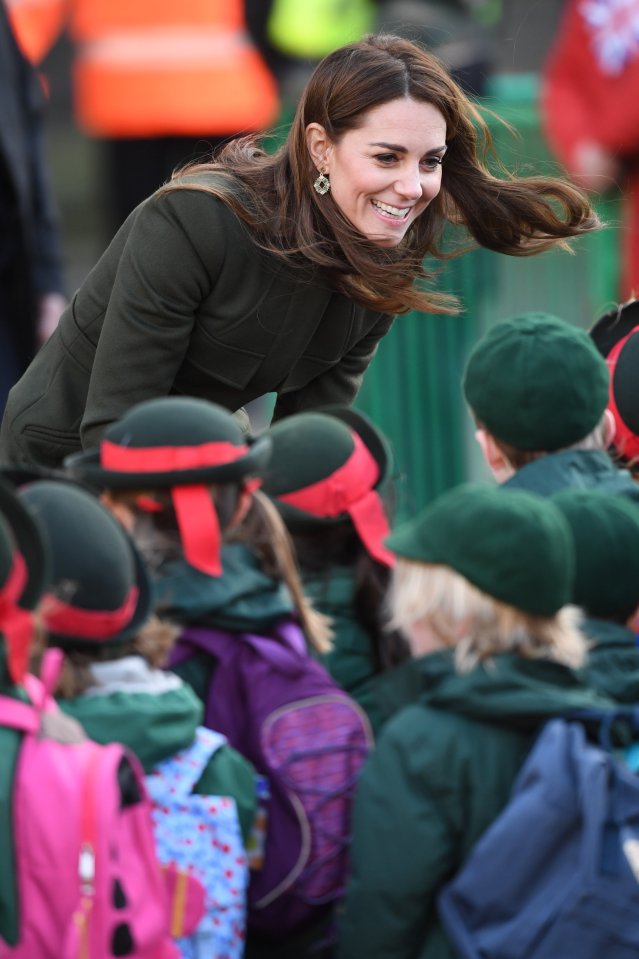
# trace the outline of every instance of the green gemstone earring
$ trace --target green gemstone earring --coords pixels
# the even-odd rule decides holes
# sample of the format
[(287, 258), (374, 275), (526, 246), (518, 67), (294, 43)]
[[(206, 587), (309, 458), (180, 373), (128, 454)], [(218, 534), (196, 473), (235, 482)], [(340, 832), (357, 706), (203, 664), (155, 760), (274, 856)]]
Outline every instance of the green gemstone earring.
[(330, 189), (330, 181), (327, 175), (320, 172), (313, 185), (316, 192), (321, 195), (325, 195)]

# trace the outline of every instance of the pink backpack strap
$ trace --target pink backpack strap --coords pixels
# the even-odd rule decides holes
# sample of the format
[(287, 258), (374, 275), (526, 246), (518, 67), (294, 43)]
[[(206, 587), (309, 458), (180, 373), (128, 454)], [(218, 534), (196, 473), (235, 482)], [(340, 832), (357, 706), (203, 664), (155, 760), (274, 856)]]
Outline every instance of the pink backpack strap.
[(59, 707), (52, 696), (63, 664), (63, 652), (59, 649), (50, 648), (45, 652), (41, 667), (41, 679), (27, 673), (23, 680), (23, 686), (32, 702), (28, 703), (6, 696), (0, 695), (0, 725), (32, 733), (39, 732), (42, 712), (57, 712)]
[(49, 648), (44, 654), (40, 669), (40, 677), (38, 678), (29, 673), (24, 678), (22, 682), (35, 709), (40, 713), (59, 712), (59, 708), (54, 698), (54, 694), (63, 665), (64, 657), (62, 650), (55, 648)]
[(0, 695), (0, 725), (32, 733), (37, 733), (40, 725), (40, 716), (38, 711), (30, 704), (8, 697)]

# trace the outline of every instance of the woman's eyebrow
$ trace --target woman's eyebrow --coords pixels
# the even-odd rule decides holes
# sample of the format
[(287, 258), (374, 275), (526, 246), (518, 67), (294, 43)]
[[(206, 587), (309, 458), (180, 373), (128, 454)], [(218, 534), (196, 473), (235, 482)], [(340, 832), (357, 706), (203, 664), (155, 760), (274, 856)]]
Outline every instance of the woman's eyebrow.
[[(383, 148), (393, 152), (396, 152), (406, 154), (408, 151), (406, 147), (400, 145), (383, 142), (371, 142), (367, 146)], [(428, 154), (438, 153), (446, 150), (448, 145), (444, 144), (443, 145), (430, 148), (425, 152)]]

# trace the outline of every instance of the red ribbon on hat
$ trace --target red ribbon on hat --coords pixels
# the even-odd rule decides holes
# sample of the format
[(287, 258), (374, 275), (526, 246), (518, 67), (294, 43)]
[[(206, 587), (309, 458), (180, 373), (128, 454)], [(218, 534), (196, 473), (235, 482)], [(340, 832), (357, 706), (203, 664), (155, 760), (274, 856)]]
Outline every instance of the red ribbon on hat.
[(613, 444), (622, 456), (630, 460), (639, 456), (639, 437), (625, 423), (618, 409), (614, 393), (614, 374), (619, 357), (628, 340), (639, 331), (639, 325), (637, 325), (623, 338), (617, 342), (608, 355), (606, 359), (610, 375), (608, 408), (613, 415), (615, 422), (615, 435), (613, 439)]
[(132, 586), (123, 603), (116, 609), (107, 611), (97, 610), (86, 610), (65, 602), (52, 594), (46, 594), (41, 605), (43, 620), (48, 630), (68, 636), (97, 640), (106, 640), (115, 635), (132, 620), (138, 603), (139, 591), (138, 586)]
[(33, 637), (34, 625), (33, 614), (17, 605), (17, 600), (21, 596), (27, 581), (27, 565), (21, 553), (16, 550), (13, 555), (11, 567), (7, 578), (0, 591), (0, 624), (7, 648), (7, 663), (10, 676), (15, 684), (22, 681), (28, 669), (29, 655)]
[(279, 500), (317, 517), (332, 518), (347, 513), (350, 517), (361, 541), (370, 555), (383, 564), (392, 567), (396, 558), (383, 544), (383, 540), (390, 532), (388, 521), (380, 497), (373, 488), (379, 477), (379, 467), (376, 461), (357, 433), (350, 431), (355, 447), (347, 461), (329, 476), (315, 483), (296, 491), (278, 496)]
[[(138, 448), (125, 447), (104, 439), (100, 447), (100, 460), (103, 468), (125, 473), (148, 473), (178, 471), (225, 465), (241, 458), (249, 452), (249, 447), (243, 443), (238, 445), (228, 442), (211, 442), (192, 447), (187, 446)], [(218, 578), (222, 572), (220, 555), (221, 535), (217, 514), (210, 492), (205, 484), (181, 485), (171, 487), (171, 495), (176, 515), (185, 557), (189, 564), (207, 574)], [(156, 509), (140, 502), (142, 509)]]
[(191, 446), (151, 447), (125, 447), (104, 439), (100, 446), (100, 460), (102, 467), (120, 472), (137, 472), (146, 473), (176, 471), (223, 465), (233, 462), (241, 458), (249, 452), (249, 447), (244, 444), (235, 444), (228, 442), (212, 442)]

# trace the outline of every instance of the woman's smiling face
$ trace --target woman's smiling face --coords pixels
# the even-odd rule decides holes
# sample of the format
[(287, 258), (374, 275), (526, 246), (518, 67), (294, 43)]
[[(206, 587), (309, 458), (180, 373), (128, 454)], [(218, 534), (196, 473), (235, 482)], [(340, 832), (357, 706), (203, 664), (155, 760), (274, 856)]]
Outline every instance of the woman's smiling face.
[(399, 244), (412, 223), (438, 194), (441, 186), (442, 163), (446, 148), (446, 124), (443, 116), (435, 106), (406, 97), (393, 100), (372, 109), (364, 115), (360, 126), (345, 133), (337, 143), (332, 143), (320, 124), (310, 124), (307, 130), (307, 143), (316, 168), (329, 175), (332, 199), (355, 227), (378, 246), (393, 247)]

